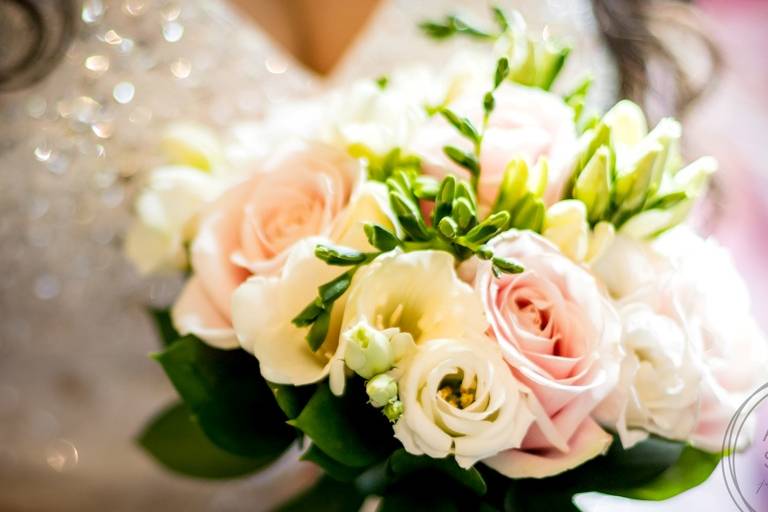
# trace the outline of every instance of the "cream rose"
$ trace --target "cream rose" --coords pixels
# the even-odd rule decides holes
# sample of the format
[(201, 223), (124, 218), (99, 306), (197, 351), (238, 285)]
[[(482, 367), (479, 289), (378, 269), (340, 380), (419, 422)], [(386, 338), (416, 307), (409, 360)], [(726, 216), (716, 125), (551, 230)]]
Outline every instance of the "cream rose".
[[(279, 276), (294, 245), (309, 236), (325, 236), (337, 243), (361, 249), (369, 247), (362, 229), (363, 221), (372, 221), (391, 226), (390, 217), (385, 214), (386, 196), (383, 185), (375, 183), (361, 183), (363, 171), (359, 163), (341, 151), (323, 145), (301, 145), (287, 149), (249, 179), (225, 192), (210, 208), (202, 220), (191, 250), (193, 274), (173, 309), (174, 324), (182, 334), (191, 333), (217, 347), (234, 348), (239, 345), (231, 324), (231, 304), (233, 291), (250, 276)], [(289, 317), (274, 320), (289, 322)], [(245, 349), (253, 349), (245, 342)]]
[(590, 274), (570, 260), (548, 241), (530, 232), (510, 231), (491, 241), (490, 245), (495, 254), (519, 262), (525, 269), (522, 273), (494, 276), (489, 262), (483, 262), (478, 268), (474, 286), (482, 300), (492, 335), (515, 376), (532, 391), (538, 407), (533, 408), (536, 419), (520, 450), (507, 450), (485, 462), (490, 466), (508, 477), (545, 477), (570, 469), (603, 452), (611, 443), (611, 436), (600, 429), (591, 416), (592, 411), (613, 388), (618, 378), (620, 354), (619, 344), (620, 326), (617, 314)]
[(533, 415), (528, 408), (529, 393), (508, 370), (498, 350), (490, 340), (441, 338), (428, 341), (419, 346), (414, 356), (405, 363), (399, 383), (400, 398), (403, 404), (403, 413), (395, 425), (395, 434), (409, 453), (439, 458), (453, 455), (460, 466), (467, 468), (479, 461), (505, 450), (519, 447), (533, 419)]
[[(479, 202), (486, 207), (493, 204), (505, 171), (510, 161), (517, 157), (523, 157), (531, 167), (542, 156), (549, 160), (549, 185), (544, 197), (547, 204), (552, 204), (560, 198), (562, 186), (569, 175), (576, 149), (576, 132), (573, 120), (573, 111), (558, 96), (538, 89), (525, 87), (505, 82), (495, 93), (496, 105), (485, 133), (480, 160), (482, 170), (479, 189)], [(449, 160), (443, 153), (443, 146), (451, 145), (471, 150), (471, 145), (457, 133), (456, 129), (439, 116), (435, 116), (432, 121), (424, 126), (415, 137), (414, 151), (422, 157), (426, 173), (438, 176), (453, 173), (466, 176), (466, 171)], [(472, 89), (466, 91), (448, 106), (458, 114), (467, 117), (477, 126), (481, 126), (483, 89)]]

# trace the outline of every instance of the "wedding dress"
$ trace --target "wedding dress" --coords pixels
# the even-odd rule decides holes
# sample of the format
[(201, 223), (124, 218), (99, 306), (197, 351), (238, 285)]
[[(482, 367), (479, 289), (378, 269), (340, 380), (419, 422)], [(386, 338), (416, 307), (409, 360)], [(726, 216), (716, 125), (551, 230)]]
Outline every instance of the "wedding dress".
[[(220, 0), (85, 0), (77, 38), (60, 65), (41, 85), (0, 98), (0, 443), (0, 510), (186, 510), (261, 510), (313, 481), (313, 467), (294, 463), (295, 451), (279, 468), (251, 479), (225, 483), (200, 482), (167, 474), (132, 441), (149, 418), (176, 397), (158, 365), (146, 356), (158, 346), (145, 306), (168, 304), (180, 287), (174, 278), (142, 280), (124, 259), (121, 248), (136, 177), (159, 162), (158, 133), (171, 120), (200, 121), (217, 131), (226, 143), (236, 141), (239, 123), (261, 119), (271, 108), (359, 77), (379, 76), (402, 64), (421, 63), (438, 67), (453, 47), (424, 39), (415, 27), (419, 21), (460, 10), (485, 19), (485, 2), (384, 0), (330, 77), (317, 77), (271, 43), (266, 35)], [(589, 2), (582, 0), (525, 0), (508, 4), (521, 11), (531, 27), (567, 39), (575, 48), (563, 82), (572, 82), (588, 70), (598, 77), (593, 102), (605, 107), (615, 94), (614, 71), (598, 37)]]

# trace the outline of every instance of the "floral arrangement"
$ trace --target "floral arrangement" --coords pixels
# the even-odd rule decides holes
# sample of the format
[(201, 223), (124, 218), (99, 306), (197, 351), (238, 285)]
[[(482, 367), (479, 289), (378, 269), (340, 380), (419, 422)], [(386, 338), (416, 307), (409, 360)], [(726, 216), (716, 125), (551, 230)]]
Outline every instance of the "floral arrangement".
[[(144, 273), (181, 267), (190, 273), (172, 310), (155, 312), (166, 345), (155, 355), (182, 399), (148, 424), (140, 443), (170, 469), (196, 477), (233, 478), (265, 468), (296, 442), (327, 475), (284, 510), (356, 510), (371, 495), (380, 500), (379, 510), (576, 510), (572, 496), (588, 490), (655, 501), (675, 495), (706, 480), (722, 456), (722, 435), (737, 405), (766, 377), (767, 345), (750, 313), (746, 291), (725, 250), (683, 225), (717, 165), (708, 156), (687, 164), (680, 153), (680, 123), (665, 118), (649, 131), (641, 108), (625, 99), (602, 115), (588, 113), (589, 79), (562, 95), (551, 90), (570, 51), (552, 38), (530, 36), (520, 18), (494, 8), (495, 29), (484, 31), (455, 16), (421, 26), (433, 38), (467, 37), (489, 45), (482, 55), (458, 55), (438, 72), (412, 68), (283, 108), (260, 126), (245, 131), (239, 148), (225, 147), (205, 127), (172, 126), (164, 138), (169, 164), (151, 172), (136, 202), (137, 216), (125, 242), (128, 254)], [(249, 164), (240, 149), (259, 146)]]

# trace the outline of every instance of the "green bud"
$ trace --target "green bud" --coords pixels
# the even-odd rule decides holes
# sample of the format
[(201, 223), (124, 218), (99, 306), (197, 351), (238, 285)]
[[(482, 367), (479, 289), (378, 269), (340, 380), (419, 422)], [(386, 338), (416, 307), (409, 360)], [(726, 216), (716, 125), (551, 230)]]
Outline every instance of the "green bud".
[(515, 274), (520, 273), (524, 271), (524, 267), (513, 261), (506, 258), (500, 257), (492, 257), (492, 264), (502, 272), (507, 273), (511, 273)]
[(505, 211), (501, 211), (493, 214), (488, 217), (479, 224), (473, 228), (465, 235), (464, 239), (471, 244), (482, 244), (489, 240), (503, 231), (508, 225), (510, 218), (509, 212)]
[(374, 247), (380, 251), (385, 252), (391, 251), (400, 245), (401, 241), (397, 236), (382, 226), (374, 223), (366, 223), (364, 226), (364, 231), (369, 243)]
[(600, 219), (610, 205), (611, 193), (611, 153), (608, 147), (604, 146), (599, 148), (578, 176), (573, 191), (573, 196), (584, 203), (587, 208), (589, 221), (594, 222)]
[(445, 155), (456, 164), (464, 168), (475, 176), (480, 174), (480, 165), (475, 155), (471, 152), (466, 152), (454, 146), (445, 146), (443, 149)]
[(433, 225), (438, 225), (441, 219), (451, 214), (457, 181), (454, 176), (449, 175), (442, 179), (436, 198), (433, 214)]
[(371, 403), (375, 407), (383, 407), (398, 397), (398, 386), (396, 380), (385, 372), (375, 376), (366, 383), (366, 391)]
[(544, 42), (536, 47), (536, 76), (535, 85), (545, 90), (549, 90), (564, 66), (571, 51), (570, 47), (562, 46), (550, 40)]
[(577, 168), (582, 169), (588, 162), (599, 147), (608, 143), (611, 134), (609, 127), (603, 122), (599, 122), (595, 127), (588, 130), (583, 133), (579, 141), (580, 151), (580, 155)]
[(493, 257), (493, 253), (491, 249), (484, 245), (481, 245), (475, 252), (475, 253), (480, 259), (487, 260), (491, 259)]
[(524, 200), (520, 201), (512, 213), (512, 218), (511, 227), (519, 229), (528, 229), (536, 232), (540, 232), (543, 226), (546, 211), (546, 207), (541, 199), (537, 198), (530, 194), (525, 196)]
[(509, 60), (505, 57), (501, 57), (498, 61), (494, 75), (494, 89), (499, 87), (502, 82), (506, 79), (510, 72)]
[(313, 352), (318, 350), (322, 345), (326, 339), (330, 324), (331, 310), (324, 310), (315, 320), (310, 329), (306, 337), (306, 340), (310, 348)]
[(528, 176), (528, 167), (526, 161), (521, 158), (516, 158), (509, 162), (505, 171), (493, 209), (494, 211), (511, 210), (517, 203), (527, 192)]
[(549, 165), (546, 157), (542, 156), (537, 160), (536, 164), (529, 173), (527, 184), (528, 191), (537, 197), (542, 197), (546, 189), (548, 182)]
[(350, 248), (338, 246), (332, 246), (320, 244), (315, 247), (315, 256), (331, 265), (344, 266), (354, 265), (362, 262), (366, 260), (366, 254)]
[(642, 206), (647, 196), (656, 161), (663, 149), (660, 145), (654, 143), (648, 145), (647, 149), (639, 153), (632, 162), (623, 169), (619, 169), (614, 184), (615, 200), (620, 212), (633, 212)]
[(382, 411), (385, 416), (392, 422), (396, 422), (404, 412), (404, 408), (402, 403), (399, 399), (389, 403), (384, 407)]
[(326, 307), (331, 304), (336, 300), (343, 295), (350, 285), (356, 269), (355, 267), (341, 274), (332, 280), (318, 287), (318, 297)]
[(454, 200), (452, 216), (455, 220), (458, 227), (459, 232), (463, 232), (470, 228), (476, 221), (476, 212), (470, 200), (464, 197), (459, 197)]
[(319, 316), (324, 310), (323, 306), (316, 301), (313, 301), (299, 313), (296, 317), (292, 319), (292, 323), (297, 327), (304, 327), (313, 324)]
[(458, 235), (459, 231), (459, 227), (456, 221), (451, 217), (445, 217), (440, 220), (438, 225), (438, 229), (442, 235), (449, 239), (454, 239)]
[(406, 199), (406, 196), (395, 190), (390, 190), (390, 202), (395, 213), (403, 229), (412, 237), (417, 240), (428, 240), (430, 236), (426, 225), (423, 220), (422, 215), (418, 207), (413, 200)]
[(495, 108), (495, 98), (492, 92), (488, 92), (484, 95), (483, 102), (483, 107), (485, 115), (488, 116), (492, 113)]
[(511, 79), (519, 84), (531, 86), (535, 85), (536, 79), (536, 46), (533, 40), (527, 38), (525, 42), (525, 55), (524, 59), (519, 60), (514, 70), (510, 74)]
[(460, 133), (465, 137), (474, 143), (477, 143), (481, 137), (479, 133), (470, 120), (464, 117), (460, 117), (449, 109), (443, 108), (440, 112), (443, 117)]
[(385, 372), (391, 369), (395, 361), (395, 355), (388, 336), (381, 331), (374, 328), (366, 322), (362, 321), (342, 334), (346, 347), (344, 355), (345, 365), (365, 379), (370, 379), (375, 375)]
[(413, 193), (418, 199), (429, 200), (435, 200), (439, 189), (439, 184), (437, 180), (429, 176), (420, 175), (413, 181)]

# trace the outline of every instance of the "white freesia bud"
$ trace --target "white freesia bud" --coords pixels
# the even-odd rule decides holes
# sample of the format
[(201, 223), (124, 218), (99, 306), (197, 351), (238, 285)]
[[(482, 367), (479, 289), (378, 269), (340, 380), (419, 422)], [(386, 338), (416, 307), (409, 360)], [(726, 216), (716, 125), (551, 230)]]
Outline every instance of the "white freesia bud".
[(366, 385), (366, 391), (373, 407), (383, 407), (398, 397), (398, 386), (396, 381), (393, 376), (383, 373), (372, 378)]
[(579, 175), (574, 186), (573, 196), (586, 204), (589, 221), (600, 219), (610, 204), (611, 192), (611, 154), (609, 148), (601, 147), (595, 152)]
[(221, 163), (223, 153), (219, 142), (215, 135), (204, 126), (188, 123), (176, 123), (167, 127), (162, 137), (161, 142), (168, 159), (173, 164), (189, 166), (203, 170), (210, 171)]
[[(648, 130), (645, 116), (641, 108), (636, 104), (628, 100), (621, 100), (604, 115), (603, 121), (610, 129), (610, 141), (617, 153), (624, 154), (628, 148), (632, 147), (639, 143), (646, 135)], [(620, 157), (620, 164), (624, 163)]]
[(388, 371), (395, 364), (395, 355), (388, 336), (383, 332), (374, 328), (364, 320), (342, 333), (346, 346), (344, 357), (346, 365), (363, 378), (369, 379), (375, 375)]
[(468, 340), (447, 339), (433, 339), (419, 346), (415, 355), (407, 360), (399, 383), (403, 412), (395, 427), (395, 434), (409, 453), (439, 458), (453, 455), (461, 467), (468, 468), (480, 460), (493, 456), (504, 450), (519, 447), (534, 417), (528, 406), (529, 391), (518, 382), (505, 364), (497, 347), (489, 340), (482, 337)]
[(563, 200), (551, 206), (547, 211), (542, 235), (555, 244), (563, 253), (574, 261), (589, 263), (597, 259), (613, 238), (614, 232), (613, 225), (604, 221), (597, 224), (594, 229), (590, 229), (587, 219), (587, 211), (584, 203), (578, 200)]

